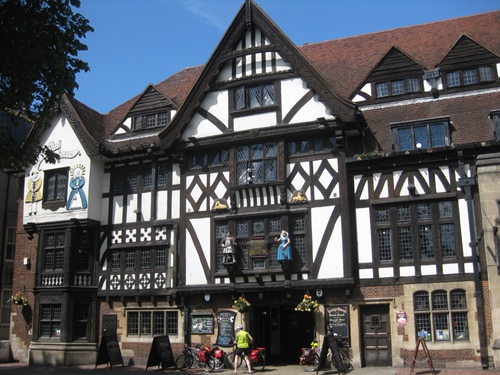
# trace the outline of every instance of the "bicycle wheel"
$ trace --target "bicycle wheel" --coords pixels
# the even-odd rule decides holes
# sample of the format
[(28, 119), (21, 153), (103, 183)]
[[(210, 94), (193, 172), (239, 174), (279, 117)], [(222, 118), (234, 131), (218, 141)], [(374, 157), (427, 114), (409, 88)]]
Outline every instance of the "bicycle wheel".
[(263, 371), (265, 367), (265, 356), (261, 353), (259, 352), (257, 355), (257, 361), (255, 362), (252, 361), (252, 366), (254, 370), (259, 371)]
[[(227, 355), (226, 367), (230, 369), (234, 369), (235, 359), (235, 352), (233, 351)], [(241, 367), (244, 362), (241, 357), (237, 357), (237, 368)]]
[(313, 371), (317, 371), (319, 367), (320, 358), (318, 354), (319, 353), (315, 353), (313, 359)]
[(206, 361), (202, 363), (200, 363), (200, 365), (203, 369), (206, 372), (210, 372), (214, 371), (215, 367), (215, 358), (211, 356), (210, 356), (208, 357), (207, 357)]
[(180, 371), (185, 371), (193, 366), (193, 357), (189, 355), (181, 354), (176, 360), (175, 364), (177, 369), (182, 370)]
[(352, 366), (351, 361), (349, 357), (346, 353), (342, 352), (340, 352), (340, 354), (342, 365), (342, 371), (346, 371), (352, 369)]

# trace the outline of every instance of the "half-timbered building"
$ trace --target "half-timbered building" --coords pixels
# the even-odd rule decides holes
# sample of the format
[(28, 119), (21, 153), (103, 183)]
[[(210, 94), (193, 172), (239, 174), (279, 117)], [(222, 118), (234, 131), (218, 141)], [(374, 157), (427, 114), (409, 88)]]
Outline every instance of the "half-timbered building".
[[(34, 363), (70, 364), (95, 362), (100, 338), (111, 331), (117, 336), (123, 358), (145, 365), (154, 335), (167, 335), (176, 355), (187, 341), (231, 347), (234, 324), (244, 324), (259, 345), (267, 348), (268, 361), (297, 363), (302, 347), (332, 331), (345, 337), (354, 366), (404, 366), (412, 362), (416, 340), (423, 336), (436, 366), (486, 367), (500, 364), (494, 346), (500, 335), (492, 320), (500, 302), (490, 290), (498, 275), (498, 211), (481, 209), (481, 193), (498, 206), (500, 191), (488, 177), (498, 168), (499, 140), (500, 11), (296, 47), (253, 0), (245, 1), (205, 66), (186, 68), (103, 115), (65, 95), (49, 130), (41, 134), (41, 141), (62, 157), (56, 166), (41, 161), (25, 171), (25, 193), (20, 211), (23, 227), (18, 235), (16, 257), (31, 258), (31, 268), (16, 262), (15, 289), (27, 290), (28, 308), (13, 307), (12, 341), (14, 357)], [(305, 296), (320, 303), (319, 312), (302, 311), (298, 306)], [(251, 304), (239, 312), (233, 302), (241, 297)], [(43, 180), (41, 197), (32, 192), (38, 178)]]

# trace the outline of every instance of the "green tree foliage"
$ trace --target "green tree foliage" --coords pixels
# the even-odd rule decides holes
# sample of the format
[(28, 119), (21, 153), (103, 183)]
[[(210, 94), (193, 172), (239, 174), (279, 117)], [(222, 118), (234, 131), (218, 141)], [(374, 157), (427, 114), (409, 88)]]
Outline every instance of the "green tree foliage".
[[(59, 99), (63, 93), (73, 94), (74, 89), (79, 87), (76, 81), (76, 74), (82, 71), (89, 71), (89, 65), (78, 58), (78, 53), (88, 49), (81, 41), (88, 32), (94, 32), (88, 20), (74, 10), (80, 7), (80, 0), (0, 0), (0, 111), (8, 111), (18, 113), (14, 118), (15, 123), (21, 118), (45, 127), (57, 104)], [(38, 146), (38, 141), (33, 139), (20, 150), (4, 124), (0, 123), (0, 168), (19, 168), (33, 162), (37, 155), (44, 150)]]

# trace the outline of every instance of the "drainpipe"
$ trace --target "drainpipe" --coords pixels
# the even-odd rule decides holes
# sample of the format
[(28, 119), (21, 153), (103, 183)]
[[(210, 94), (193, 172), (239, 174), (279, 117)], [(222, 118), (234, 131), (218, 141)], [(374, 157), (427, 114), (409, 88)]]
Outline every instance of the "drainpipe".
[(465, 199), (467, 203), (469, 227), (470, 239), (469, 245), (471, 249), (475, 289), (474, 294), (478, 318), (478, 329), (481, 363), (483, 369), (488, 369), (488, 363), (487, 342), (485, 328), (483, 303), (482, 302), (482, 291), (479, 266), (479, 258), (477, 250), (477, 243), (475, 225), (474, 205), (472, 191), (472, 187), (477, 185), (476, 176), (471, 177), (467, 177), (464, 168), (463, 150), (458, 151), (459, 166), (459, 170), (458, 170), (460, 178), (458, 180), (457, 185), (465, 195)]
[[(10, 192), (10, 186), (11, 174), (7, 172), (7, 184), (5, 193), (4, 209), (3, 222), (3, 226), (0, 231), (1, 234), (0, 239), (0, 290), (1, 292), (3, 270), (4, 264), (5, 252), (4, 254), (5, 246), (5, 241), (7, 233), (7, 223), (8, 203)], [(16, 199), (17, 201), (17, 196)], [(0, 297), (1, 299), (1, 294)]]

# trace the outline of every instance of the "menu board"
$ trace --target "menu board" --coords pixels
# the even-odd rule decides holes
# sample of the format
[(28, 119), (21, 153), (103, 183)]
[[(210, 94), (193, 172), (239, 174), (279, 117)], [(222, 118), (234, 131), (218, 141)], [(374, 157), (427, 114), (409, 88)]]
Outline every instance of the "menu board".
[(175, 363), (168, 335), (163, 336), (155, 336), (153, 340), (146, 368), (157, 365), (161, 364), (163, 369), (170, 367), (174, 367)]
[(191, 334), (214, 334), (214, 320), (212, 315), (204, 314), (191, 314)]
[(117, 318), (116, 314), (104, 314), (103, 316), (102, 329), (102, 336), (109, 336), (113, 337), (117, 336)]
[(347, 341), (349, 338), (350, 325), (349, 316), (349, 307), (346, 303), (346, 305), (334, 305), (326, 307), (326, 319), (327, 331), (338, 335), (343, 337)]
[(218, 328), (218, 334), (216, 344), (223, 347), (228, 347), (232, 346), (234, 339), (234, 326), (236, 315), (235, 311), (220, 311), (216, 313)]

